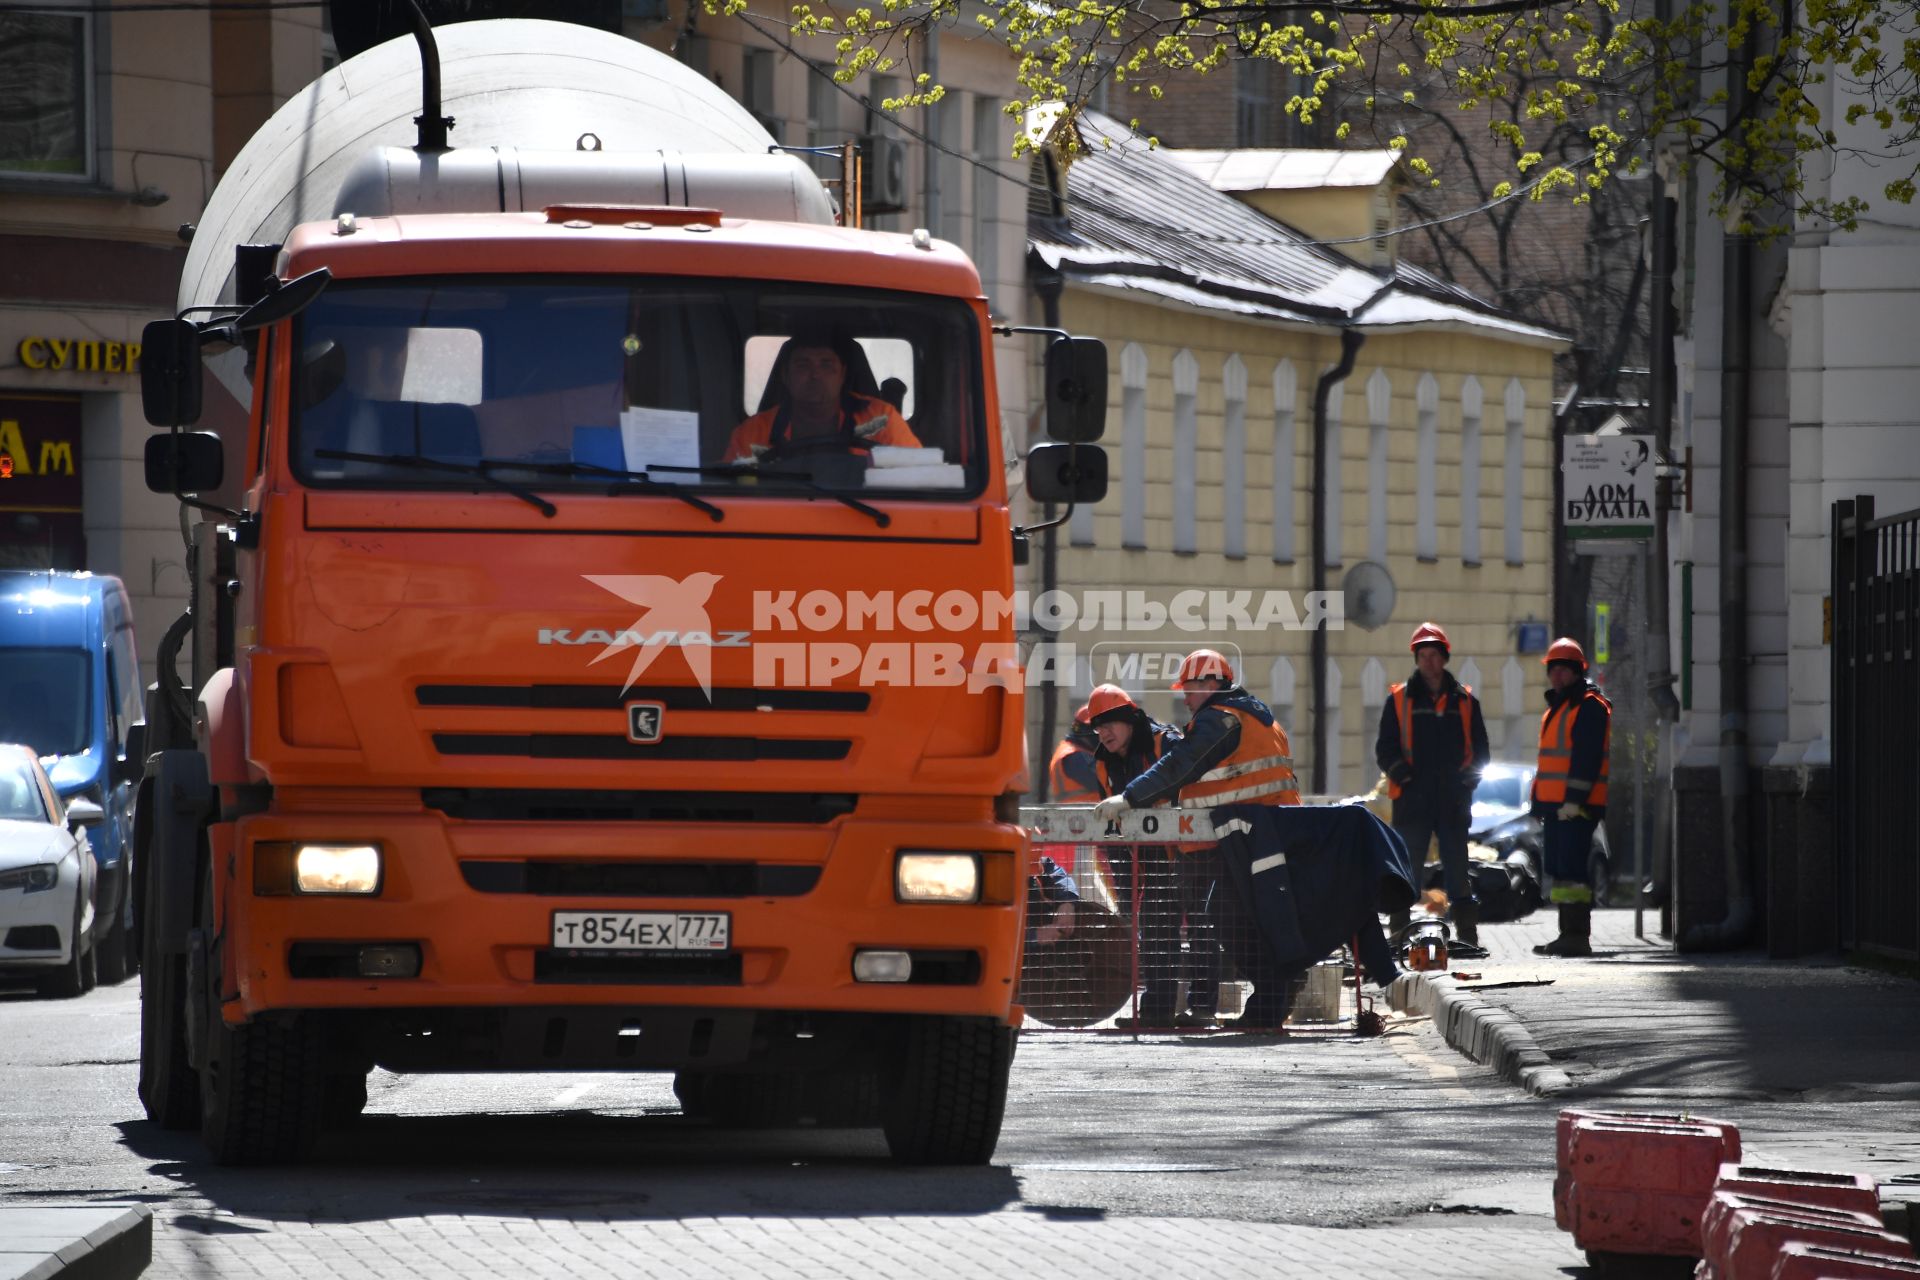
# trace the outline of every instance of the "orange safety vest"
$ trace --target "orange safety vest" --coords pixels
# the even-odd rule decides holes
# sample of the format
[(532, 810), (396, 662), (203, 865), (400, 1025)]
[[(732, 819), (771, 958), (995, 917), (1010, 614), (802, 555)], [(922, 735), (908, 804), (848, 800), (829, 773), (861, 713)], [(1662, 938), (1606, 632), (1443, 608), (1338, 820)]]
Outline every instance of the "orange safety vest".
[(1049, 777), (1049, 802), (1053, 804), (1094, 804), (1102, 798), (1098, 792), (1079, 783), (1065, 769), (1066, 760), (1077, 754), (1093, 754), (1069, 739), (1062, 739), (1051, 758)]
[[(849, 444), (873, 446), (923, 447), (904, 419), (890, 403), (874, 397), (850, 394), (842, 413), (841, 435)], [(749, 461), (755, 457), (755, 450), (786, 442), (775, 438), (775, 427), (782, 409), (777, 406), (750, 417), (733, 430), (722, 459), (727, 464)]]
[(1292, 766), (1287, 735), (1277, 722), (1269, 725), (1247, 711), (1229, 706), (1210, 708), (1225, 711), (1239, 718), (1241, 729), (1236, 748), (1227, 759), (1178, 792), (1180, 805), (1213, 808), (1232, 804), (1253, 803), (1280, 805), (1300, 805), (1298, 786)]
[(1599, 702), (1608, 715), (1598, 775), (1582, 803), (1601, 806), (1607, 803), (1611, 733), (1611, 703), (1596, 690), (1588, 689), (1582, 697), (1567, 700), (1543, 712), (1539, 742), (1539, 755), (1533, 793), (1536, 802), (1559, 806), (1567, 801), (1572, 755), (1572, 732), (1579, 710), (1589, 699)]
[[(1413, 761), (1412, 700), (1405, 683), (1395, 683), (1390, 692), (1399, 726), (1402, 759), (1411, 768)], [(1463, 735), (1463, 771), (1471, 766), (1473, 759), (1473, 746), (1471, 732), (1471, 687), (1461, 684), (1461, 695), (1457, 700)], [(1403, 792), (1402, 786), (1389, 778), (1389, 796), (1396, 800)], [(1446, 715), (1446, 693), (1441, 693), (1436, 700), (1436, 714)]]

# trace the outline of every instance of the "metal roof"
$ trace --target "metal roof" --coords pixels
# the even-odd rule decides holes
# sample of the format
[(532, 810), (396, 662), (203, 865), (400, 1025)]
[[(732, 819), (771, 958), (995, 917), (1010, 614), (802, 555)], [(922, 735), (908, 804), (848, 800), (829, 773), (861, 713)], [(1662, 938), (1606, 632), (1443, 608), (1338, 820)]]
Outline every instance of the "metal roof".
[(1397, 150), (1277, 149), (1219, 150), (1215, 149), (1166, 149), (1164, 153), (1222, 192), (1375, 187), (1387, 178), (1401, 155)]
[[(1177, 154), (1153, 147), (1122, 123), (1090, 110), (1077, 117), (1082, 153), (1067, 167), (1065, 217), (1030, 217), (1029, 248), (1039, 259), (1081, 283), (1104, 289), (1132, 288), (1156, 300), (1262, 317), (1335, 326), (1476, 328), (1511, 339), (1543, 345), (1564, 346), (1565, 336), (1515, 319), (1467, 291), (1411, 264), (1397, 264), (1390, 275), (1369, 270), (1335, 244), (1320, 242), (1225, 193)], [(1030, 136), (1040, 137), (1056, 118), (1045, 105), (1030, 114)], [(1392, 162), (1391, 152), (1351, 153)]]

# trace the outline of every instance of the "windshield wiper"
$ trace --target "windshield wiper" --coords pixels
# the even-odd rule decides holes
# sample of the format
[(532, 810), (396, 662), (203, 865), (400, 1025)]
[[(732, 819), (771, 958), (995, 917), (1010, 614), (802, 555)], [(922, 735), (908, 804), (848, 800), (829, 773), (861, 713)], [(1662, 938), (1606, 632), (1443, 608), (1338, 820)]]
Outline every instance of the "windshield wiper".
[(418, 455), (388, 454), (326, 449), (314, 450), (315, 458), (381, 464), (470, 476), (493, 488), (517, 497), (538, 509), (546, 517), (551, 518), (557, 514), (557, 508), (533, 491), (493, 475), (483, 465), (443, 461)]
[(804, 487), (820, 495), (831, 498), (872, 518), (881, 529), (890, 526), (892, 518), (889, 514), (845, 493), (821, 484), (807, 473), (779, 470), (767, 470), (751, 464), (728, 464), (713, 466), (689, 467), (661, 466), (655, 470), (722, 477), (761, 476), (775, 479), (795, 481)]
[[(725, 519), (725, 511), (714, 504), (689, 492), (682, 486), (659, 481), (644, 471), (631, 471), (605, 467), (597, 464), (574, 461), (553, 463), (529, 462), (495, 458), (482, 458), (479, 465), (488, 468), (517, 469), (556, 475), (592, 475), (625, 482), (629, 485), (676, 498), (708, 514), (715, 523)], [(609, 493), (618, 492), (622, 485), (610, 486)], [(679, 468), (660, 468), (664, 470), (691, 470)]]

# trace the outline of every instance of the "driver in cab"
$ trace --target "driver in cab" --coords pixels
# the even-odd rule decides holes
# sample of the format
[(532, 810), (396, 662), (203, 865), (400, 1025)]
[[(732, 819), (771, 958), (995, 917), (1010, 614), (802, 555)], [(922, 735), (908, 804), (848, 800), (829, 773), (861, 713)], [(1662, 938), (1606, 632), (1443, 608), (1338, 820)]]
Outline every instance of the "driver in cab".
[(772, 406), (743, 421), (731, 434), (722, 462), (752, 464), (771, 452), (805, 452), (836, 447), (863, 452), (875, 446), (922, 447), (898, 409), (885, 400), (848, 387), (850, 366), (867, 367), (851, 340), (825, 334), (805, 334), (789, 339), (776, 360), (772, 376), (781, 390)]

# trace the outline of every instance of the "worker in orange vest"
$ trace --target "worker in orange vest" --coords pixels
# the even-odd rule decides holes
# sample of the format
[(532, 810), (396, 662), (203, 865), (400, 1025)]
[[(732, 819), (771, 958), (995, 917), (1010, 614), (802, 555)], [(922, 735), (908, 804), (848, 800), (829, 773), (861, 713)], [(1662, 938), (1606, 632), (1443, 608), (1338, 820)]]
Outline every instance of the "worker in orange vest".
[(1594, 829), (1605, 810), (1608, 794), (1611, 705), (1588, 677), (1584, 652), (1576, 641), (1564, 637), (1553, 642), (1545, 657), (1550, 686), (1540, 728), (1538, 764), (1532, 792), (1532, 813), (1543, 821), (1545, 870), (1550, 882), (1549, 898), (1557, 905), (1559, 932), (1554, 941), (1533, 948), (1538, 955), (1578, 957), (1591, 956), (1592, 891), (1587, 874)]
[[(1231, 663), (1216, 650), (1198, 649), (1184, 658), (1174, 687), (1182, 693), (1191, 717), (1181, 740), (1117, 794), (1099, 802), (1094, 812), (1103, 820), (1110, 820), (1132, 808), (1146, 808), (1176, 796), (1181, 807), (1212, 808), (1243, 804), (1298, 805), (1300, 801), (1287, 734), (1268, 707), (1236, 682)], [(1281, 1030), (1289, 1005), (1286, 979), (1276, 970), (1257, 931), (1229, 926), (1226, 932), (1239, 969), (1256, 987), (1236, 1025), (1248, 1029)], [(1243, 900), (1232, 904), (1234, 914), (1251, 918), (1251, 903)]]
[[(1220, 955), (1212, 907), (1218, 879), (1218, 858), (1211, 848), (1192, 846), (1110, 846), (1107, 853), (1123, 915), (1132, 918), (1137, 891), (1140, 959), (1145, 992), (1134, 1017), (1118, 1018), (1116, 1025), (1152, 1028), (1212, 1026), (1217, 1006)], [(1179, 732), (1152, 719), (1131, 695), (1117, 685), (1105, 684), (1093, 689), (1087, 704), (1101, 746), (1094, 756), (1103, 796), (1113, 796), (1162, 757), (1181, 737)], [(1182, 922), (1186, 929), (1187, 950), (1182, 952)], [(1186, 982), (1184, 1013), (1181, 1005), (1183, 976)]]
[(1047, 799), (1052, 804), (1092, 804), (1102, 797), (1093, 754), (1099, 745), (1098, 737), (1091, 725), (1088, 707), (1084, 704), (1075, 712), (1073, 725), (1057, 746), (1052, 756), (1049, 769)]
[[(1480, 700), (1447, 670), (1451, 643), (1442, 627), (1427, 621), (1414, 630), (1409, 644), (1417, 668), (1407, 682), (1393, 685), (1383, 708), (1376, 745), (1376, 761), (1387, 777), (1392, 806), (1392, 825), (1405, 841), (1418, 869), (1424, 862), (1430, 841), (1437, 837), (1454, 930), (1459, 941), (1478, 946), (1478, 904), (1474, 896), (1467, 849), (1471, 815), (1471, 796), (1491, 755)], [(1394, 913), (1395, 928), (1406, 928), (1405, 911)]]

